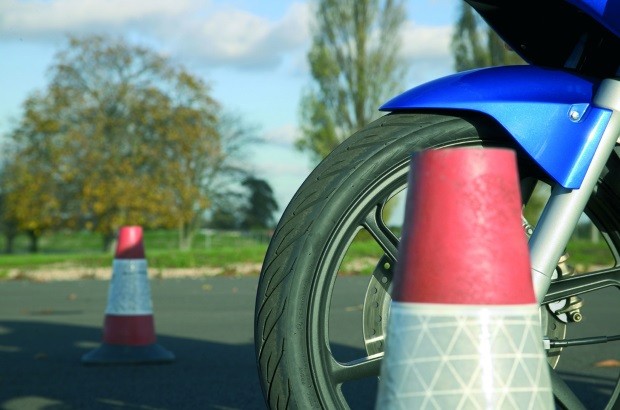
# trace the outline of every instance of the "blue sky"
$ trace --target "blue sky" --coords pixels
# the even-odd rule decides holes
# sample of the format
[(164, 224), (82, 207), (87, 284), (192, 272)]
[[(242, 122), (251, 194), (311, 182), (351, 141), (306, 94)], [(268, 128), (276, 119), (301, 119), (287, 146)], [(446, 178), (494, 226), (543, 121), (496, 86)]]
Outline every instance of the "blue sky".
[[(22, 103), (30, 93), (47, 85), (46, 71), (55, 52), (64, 45), (65, 34), (105, 33), (122, 36), (130, 42), (139, 42), (167, 55), (209, 83), (215, 97), (226, 110), (240, 114), (267, 141), (252, 150), (250, 166), (257, 176), (265, 179), (271, 184), (282, 211), (298, 187), (312, 168), (307, 155), (297, 152), (291, 145), (297, 134), (299, 98), (302, 88), (311, 82), (305, 58), (311, 39), (310, 24), (312, 17), (309, 1), (271, 0), (0, 0), (0, 130), (0, 134), (5, 133), (20, 113)], [(452, 72), (448, 44), (459, 1), (453, 0), (414, 0), (407, 2), (407, 20), (402, 33), (402, 54), (409, 66), (408, 78), (403, 78), (403, 91), (420, 83)]]

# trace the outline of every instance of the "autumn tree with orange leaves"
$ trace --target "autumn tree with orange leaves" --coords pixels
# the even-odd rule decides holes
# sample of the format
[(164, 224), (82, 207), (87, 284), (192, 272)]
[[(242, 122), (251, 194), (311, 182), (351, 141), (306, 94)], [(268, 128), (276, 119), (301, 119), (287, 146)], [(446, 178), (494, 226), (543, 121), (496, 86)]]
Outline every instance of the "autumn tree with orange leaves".
[(123, 40), (97, 36), (83, 38), (69, 37), (67, 46), (55, 55), (50, 71), (51, 81), (45, 90), (32, 94), (24, 104), (24, 113), (18, 125), (9, 136), (10, 159), (5, 165), (5, 175), (11, 175), (3, 180), (4, 217), (35, 238), (47, 229), (62, 227), (85, 228), (102, 234), (105, 246), (109, 246), (119, 227), (128, 224), (179, 229), (181, 248), (190, 247), (192, 236), (204, 212), (209, 208), (215, 184), (220, 178), (242, 178), (244, 172), (235, 156), (247, 133), (220, 133), (220, 106), (211, 96), (208, 85), (168, 59), (144, 47), (127, 45)]

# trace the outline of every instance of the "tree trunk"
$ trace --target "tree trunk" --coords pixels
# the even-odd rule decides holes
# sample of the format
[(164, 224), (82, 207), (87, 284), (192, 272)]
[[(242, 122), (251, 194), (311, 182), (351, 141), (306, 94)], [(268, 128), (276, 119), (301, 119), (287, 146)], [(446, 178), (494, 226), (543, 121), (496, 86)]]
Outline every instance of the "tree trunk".
[(12, 233), (6, 233), (5, 236), (5, 253), (10, 254), (12, 254), (14, 250), (14, 240), (16, 235)]
[(184, 222), (180, 222), (178, 226), (179, 238), (179, 250), (190, 250), (191, 248), (193, 236), (191, 228), (189, 223)]
[(34, 230), (30, 230), (29, 232), (28, 230), (28, 236), (30, 241), (29, 248), (29, 252), (32, 253), (37, 253), (39, 249), (38, 248), (38, 242), (39, 236)]
[(116, 236), (114, 232), (106, 232), (108, 233), (104, 233), (102, 239), (103, 251), (112, 253), (115, 252), (116, 244)]

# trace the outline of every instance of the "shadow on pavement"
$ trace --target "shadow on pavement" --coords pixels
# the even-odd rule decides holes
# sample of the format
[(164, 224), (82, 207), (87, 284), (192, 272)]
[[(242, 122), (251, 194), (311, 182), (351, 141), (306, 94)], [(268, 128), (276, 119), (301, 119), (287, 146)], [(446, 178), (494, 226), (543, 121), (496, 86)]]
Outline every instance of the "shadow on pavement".
[[(255, 363), (254, 346), (250, 344), (233, 345), (186, 338), (158, 336), (157, 343), (175, 354), (175, 360), (170, 364), (85, 366), (81, 362), (82, 355), (100, 346), (101, 329), (37, 321), (0, 321), (0, 409), (4, 410), (135, 409), (147, 410), (214, 409), (266, 409), (260, 387)], [(376, 379), (366, 379), (345, 386), (344, 390), (353, 409), (374, 409)], [(358, 358), (362, 352), (347, 347), (335, 346), (341, 353)], [(80, 312), (54, 310), (53, 315), (79, 315)]]
[(604, 409), (614, 389), (616, 382), (612, 377), (603, 377), (563, 371), (560, 371), (559, 374), (573, 392), (587, 405), (589, 410)]
[[(250, 410), (266, 408), (260, 388), (255, 360), (252, 331), (256, 278), (212, 278), (205, 280), (153, 281), (152, 286), (156, 309), (157, 342), (176, 356), (171, 364), (124, 366), (86, 366), (81, 363), (81, 356), (100, 346), (102, 333), (102, 308), (106, 304), (107, 282), (83, 281), (44, 284), (11, 282), (2, 284), (0, 301), (0, 410), (129, 409), (152, 410), (216, 409), (228, 410), (237, 409)], [(602, 408), (599, 395), (611, 393), (618, 368), (597, 368), (591, 365), (601, 359), (579, 350), (566, 357), (569, 367), (561, 371), (562, 376), (592, 410)], [(377, 378), (369, 378), (358, 382), (344, 384), (343, 389), (353, 410), (374, 409)], [(358, 302), (351, 297), (335, 308), (346, 336), (353, 335), (358, 322), (351, 316), (361, 311), (346, 308)], [(330, 345), (335, 357), (343, 361), (354, 360), (364, 356), (361, 350), (354, 348), (348, 337)], [(595, 347), (602, 358), (616, 358), (615, 344)], [(602, 325), (593, 321), (591, 327), (596, 330)], [(346, 291), (355, 290), (347, 281)], [(593, 320), (600, 315), (591, 314)]]
[[(72, 409), (192, 409), (206, 408), (213, 409), (264, 409), (265, 405), (260, 390), (252, 345), (231, 345), (181, 338), (158, 336), (158, 343), (176, 355), (174, 363), (157, 365), (97, 366), (86, 366), (81, 363), (81, 355), (99, 346), (102, 329), (32, 321), (1, 321), (0, 326), (0, 408), (4, 410), (42, 409), (49, 410)], [(54, 314), (72, 315), (71, 311), (55, 311)]]

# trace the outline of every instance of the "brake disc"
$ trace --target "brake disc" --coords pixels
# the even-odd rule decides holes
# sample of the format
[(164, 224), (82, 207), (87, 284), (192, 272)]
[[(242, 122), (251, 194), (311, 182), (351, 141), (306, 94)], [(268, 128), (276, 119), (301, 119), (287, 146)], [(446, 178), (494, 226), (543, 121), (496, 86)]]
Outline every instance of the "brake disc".
[(391, 288), (393, 273), (393, 264), (385, 254), (380, 260), (373, 272), (366, 293), (363, 309), (363, 333), (366, 350), (368, 355), (372, 355), (384, 352), (384, 343), (391, 300)]
[[(391, 291), (394, 265), (385, 254), (377, 264), (371, 276), (365, 297), (363, 308), (363, 334), (366, 351), (369, 356), (384, 352), (384, 342), (388, 321), (391, 299)], [(548, 339), (560, 340), (566, 338), (566, 323), (557, 312), (562, 310), (565, 305), (553, 306), (545, 305), (540, 308), (541, 326), (544, 334)], [(547, 351), (548, 361), (551, 366), (555, 367), (559, 361), (562, 348), (552, 348)], [(562, 268), (558, 266), (558, 276), (563, 276)]]

